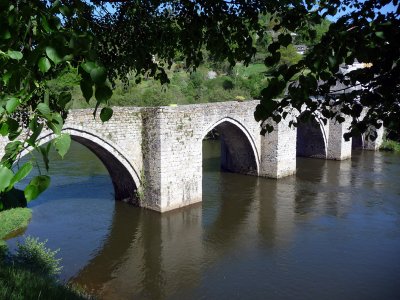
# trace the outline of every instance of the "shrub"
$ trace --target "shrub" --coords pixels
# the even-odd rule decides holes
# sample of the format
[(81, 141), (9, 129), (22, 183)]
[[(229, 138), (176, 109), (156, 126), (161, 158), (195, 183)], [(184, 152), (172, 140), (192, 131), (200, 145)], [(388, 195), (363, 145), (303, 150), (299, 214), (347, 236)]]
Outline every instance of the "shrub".
[(86, 299), (94, 299), (92, 297), (80, 289), (78, 289), (74, 286), (67, 286), (60, 284), (54, 280), (29, 271), (15, 265), (0, 265), (0, 299), (14, 300), (43, 299), (66, 299), (70, 300), (77, 299), (81, 300)]
[(386, 139), (387, 140), (384, 140), (380, 148), (380, 150), (388, 151), (399, 152), (400, 154), (400, 143), (395, 141)]
[(60, 273), (63, 267), (60, 264), (61, 259), (57, 259), (56, 255), (59, 251), (59, 249), (54, 251), (46, 247), (47, 240), (43, 242), (39, 242), (38, 238), (34, 238), (29, 236), (25, 239), (24, 244), (18, 243), (16, 253), (14, 259), (16, 264), (34, 273), (44, 276), (54, 277)]

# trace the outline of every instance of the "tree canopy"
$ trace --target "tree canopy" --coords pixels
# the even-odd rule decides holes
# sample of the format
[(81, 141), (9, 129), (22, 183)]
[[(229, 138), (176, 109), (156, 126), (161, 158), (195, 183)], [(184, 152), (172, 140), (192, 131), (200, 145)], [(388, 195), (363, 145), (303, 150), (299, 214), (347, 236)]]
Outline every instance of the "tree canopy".
[[(99, 117), (104, 122), (113, 116), (110, 101), (113, 85), (117, 79), (126, 81), (129, 74), (135, 74), (138, 83), (144, 75), (165, 83), (169, 81), (166, 71), (177, 56), (184, 57), (187, 70), (194, 70), (199, 66), (206, 52), (216, 60), (226, 60), (232, 65), (238, 62), (249, 64), (263, 44), (266, 49), (264, 63), (273, 70), (254, 114), (264, 134), (272, 129), (265, 121), (271, 118), (278, 122), (292, 111), (306, 110), (305, 119), (319, 112), (323, 119), (333, 118), (342, 123), (346, 114), (354, 117), (350, 132), (363, 132), (371, 125), (378, 127), (382, 125), (400, 131), (399, 77), (400, 26), (398, 1), (310, 0), (275, 0), (271, 1), (253, 0), (200, 1), (190, 0), (178, 1), (98, 0), (0, 0), (0, 134), (9, 139), (0, 168), (0, 210), (8, 197), (20, 195), (13, 185), (27, 176), (34, 166), (30, 161), (14, 171), (12, 167), (18, 159), (22, 150), (32, 147), (39, 150), (47, 167), (49, 146), (39, 147), (36, 139), (45, 128), (52, 130), (56, 136), (52, 144), (62, 157), (68, 149), (71, 138), (61, 132), (71, 94), (67, 91), (54, 91), (48, 83), (69, 67), (78, 70), (82, 94), (87, 101), (94, 97), (97, 103), (94, 114), (100, 109)], [(293, 47), (293, 33), (310, 46), (306, 54), (297, 62), (290, 65), (281, 60), (282, 49)], [(29, 201), (41, 193), (49, 185), (49, 176), (40, 175), (33, 178), (22, 194)], [(339, 72), (342, 65), (356, 62), (366, 63), (366, 67), (347, 73)], [(360, 118), (363, 108), (368, 109), (365, 119)], [(329, 16), (337, 19), (333, 23), (326, 22)], [(341, 86), (340, 90), (333, 91), (334, 86)]]

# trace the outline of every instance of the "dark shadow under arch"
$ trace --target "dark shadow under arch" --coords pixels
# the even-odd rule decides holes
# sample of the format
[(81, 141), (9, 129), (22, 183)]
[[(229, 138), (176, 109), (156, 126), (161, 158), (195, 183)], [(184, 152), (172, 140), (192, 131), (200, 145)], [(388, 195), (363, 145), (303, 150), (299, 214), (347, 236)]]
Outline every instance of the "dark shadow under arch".
[(257, 159), (250, 141), (241, 128), (240, 128), (232, 122), (224, 121), (211, 128), (216, 129), (219, 134), (221, 145), (221, 168), (225, 171), (249, 175), (257, 175), (258, 173)]
[(361, 134), (359, 134), (357, 135), (352, 137), (352, 149), (356, 149), (358, 150), (363, 149), (363, 147), (364, 143), (363, 138)]
[(137, 192), (137, 186), (132, 176), (125, 166), (111, 153), (109, 151), (98, 144), (86, 138), (71, 134), (71, 139), (83, 145), (89, 149), (99, 158), (106, 168), (111, 178), (113, 184), (115, 195), (115, 199), (130, 203), (135, 205), (139, 205), (136, 190)]
[(303, 122), (299, 116), (299, 121), (297, 125), (296, 155), (299, 156), (304, 157), (321, 158), (326, 159), (326, 149), (324, 135), (322, 130), (321, 125), (314, 117), (309, 120)]

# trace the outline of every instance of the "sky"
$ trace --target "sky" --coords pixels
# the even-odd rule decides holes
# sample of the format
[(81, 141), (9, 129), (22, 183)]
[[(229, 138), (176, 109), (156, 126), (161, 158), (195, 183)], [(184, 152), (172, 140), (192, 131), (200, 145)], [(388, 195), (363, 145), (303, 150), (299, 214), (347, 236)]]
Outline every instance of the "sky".
[[(392, 12), (396, 11), (397, 7), (392, 4), (394, 3), (391, 3), (383, 7), (380, 11), (384, 14), (389, 13), (387, 12)], [(346, 10), (348, 11), (341, 12), (333, 16), (328, 17), (329, 20), (334, 22), (335, 21), (342, 16), (350, 12), (352, 10)], [(360, 2), (365, 2), (363, 1), (362, 1)]]
[[(390, 3), (382, 8), (380, 11), (384, 14), (388, 12), (395, 12), (398, 7), (393, 5), (393, 3)], [(344, 15), (350, 12), (352, 10), (345, 10), (347, 11), (340, 12), (334, 16), (329, 16), (328, 18), (329, 20), (334, 22), (339, 18)], [(110, 3), (108, 3), (107, 2), (106, 7), (109, 12), (113, 12), (116, 11), (112, 8)], [(363, 1), (359, 1), (359, 2), (363, 2), (366, 0), (361, 0)]]

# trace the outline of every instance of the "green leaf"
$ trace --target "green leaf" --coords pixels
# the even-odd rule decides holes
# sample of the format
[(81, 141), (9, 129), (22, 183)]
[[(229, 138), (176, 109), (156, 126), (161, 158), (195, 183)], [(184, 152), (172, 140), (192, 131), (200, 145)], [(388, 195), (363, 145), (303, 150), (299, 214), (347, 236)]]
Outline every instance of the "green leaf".
[(69, 134), (62, 134), (53, 140), (54, 146), (59, 155), (60, 155), (62, 159), (68, 151), (70, 147), (71, 142), (71, 138)]
[(67, 6), (64, 5), (60, 7), (59, 10), (61, 14), (67, 17), (71, 16), (72, 12), (70, 8)]
[[(39, 124), (37, 123), (37, 119), (35, 120), (31, 120), (29, 125), (30, 129), (31, 127), (32, 133), (27, 141), (28, 144), (33, 147), (35, 146), (35, 143), (37, 138), (40, 134), (44, 126), (44, 124), (43, 123)], [(34, 121), (36, 123), (35, 126), (31, 126), (31, 125)]]
[(101, 86), (96, 86), (95, 97), (98, 102), (104, 103), (111, 98), (112, 94), (112, 91), (108, 86), (104, 85), (99, 85)]
[(290, 34), (281, 34), (278, 36), (278, 40), (282, 46), (286, 47), (292, 42), (292, 38)]
[(5, 148), (5, 153), (1, 160), (2, 164), (7, 167), (10, 168), (11, 168), (21, 150), (23, 149), (23, 145), (21, 141), (13, 141), (9, 143), (8, 143)]
[(13, 73), (11, 71), (7, 71), (7, 73), (6, 71), (2, 77), (2, 79), (5, 85), (9, 85), (8, 84), (11, 78)]
[(18, 137), (21, 132), (19, 125), (19, 124), (15, 119), (8, 117), (6, 123), (7, 121), (8, 129), (8, 134), (9, 140), (13, 140)]
[(70, 92), (61, 92), (59, 95), (58, 100), (57, 102), (60, 107), (64, 109), (67, 104), (71, 101), (72, 97)]
[(10, 97), (6, 104), (6, 109), (9, 114), (13, 113), (20, 103), (20, 101), (19, 99), (15, 97)]
[(27, 203), (23, 190), (18, 189), (14, 188), (11, 188), (11, 189), (5, 192), (4, 191), (3, 203), (5, 208), (7, 209), (17, 207), (26, 207)]
[(113, 110), (109, 107), (105, 107), (101, 110), (100, 114), (100, 118), (102, 122), (106, 122), (107, 121), (111, 118), (113, 114)]
[(51, 111), (47, 104), (43, 103), (39, 103), (38, 107), (37, 105), (37, 109), (41, 114), (41, 115), (47, 119), (50, 119), (51, 117)]
[(56, 64), (60, 63), (62, 60), (61, 56), (58, 54), (56, 49), (50, 46), (49, 46), (47, 47), (46, 48), (46, 53), (49, 58)]
[(87, 103), (90, 99), (93, 95), (93, 90), (92, 83), (91, 81), (82, 79), (80, 82), (80, 87), (83, 95)]
[(17, 60), (21, 60), (23, 58), (23, 54), (19, 51), (8, 50), (7, 53), (8, 56), (12, 59)]
[(50, 184), (50, 177), (45, 175), (41, 175), (33, 178), (24, 191), (24, 194), (27, 201), (28, 202), (38, 197), (41, 193), (47, 189)]
[(38, 65), (39, 69), (42, 73), (46, 73), (51, 67), (51, 64), (47, 57), (41, 57), (39, 60)]
[(89, 61), (86, 62), (81, 64), (82, 69), (86, 72), (90, 74), (92, 70), (96, 68), (97, 66), (97, 64), (93, 62)]
[(48, 127), (56, 134), (58, 135), (62, 133), (61, 132), (63, 125), (63, 120), (60, 114), (58, 113), (54, 113), (51, 120), (48, 121), (50, 122), (47, 122)]
[(330, 68), (332, 68), (336, 65), (337, 61), (336, 57), (332, 56), (329, 56), (328, 59), (329, 64)]
[(92, 69), (90, 72), (91, 79), (97, 84), (101, 84), (105, 82), (107, 77), (107, 72), (105, 68), (103, 67), (99, 67)]
[(33, 166), (31, 162), (27, 162), (21, 167), (13, 177), (10, 184), (12, 186), (14, 186), (14, 184), (20, 181), (26, 177), (31, 171), (33, 168)]
[(4, 122), (5, 123), (1, 123), (0, 126), (0, 135), (5, 136), (8, 134), (9, 130), (8, 124)]
[(46, 32), (50, 33), (52, 31), (47, 20), (45, 16), (42, 16), (41, 18), (41, 22), (42, 26)]
[(9, 187), (10, 182), (14, 175), (12, 171), (8, 168), (2, 165), (0, 165), (0, 193), (4, 191), (5, 189)]
[(45, 165), (46, 170), (48, 171), (49, 169), (49, 160), (48, 155), (52, 144), (51, 143), (47, 143), (49, 144), (41, 146), (38, 149), (38, 150), (42, 156), (42, 159)]
[(9, 39), (11, 38), (11, 34), (9, 30), (5, 30), (1, 35), (1, 38), (5, 40)]

